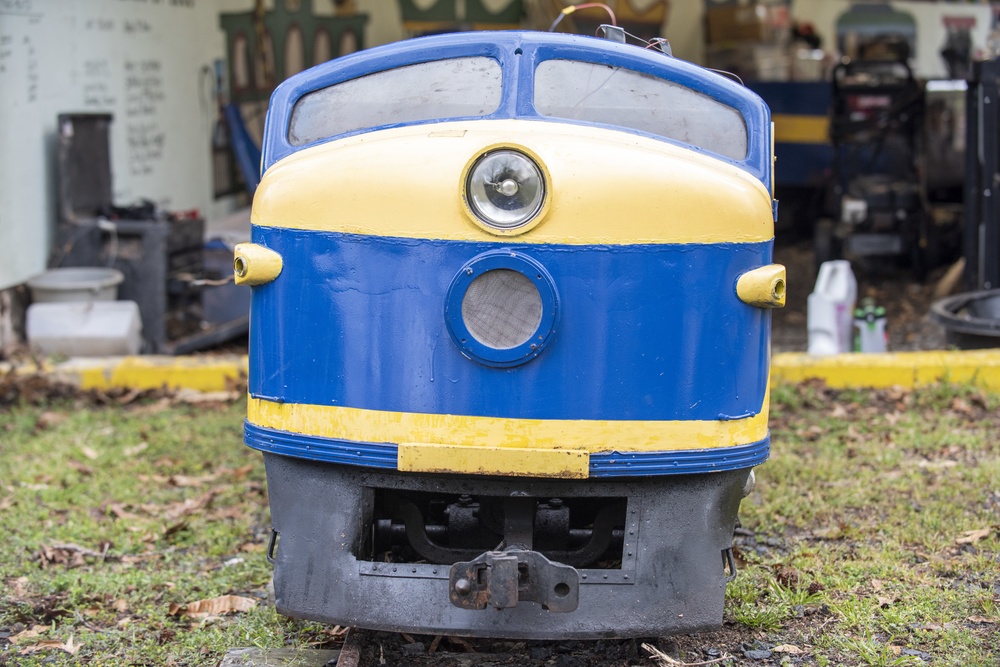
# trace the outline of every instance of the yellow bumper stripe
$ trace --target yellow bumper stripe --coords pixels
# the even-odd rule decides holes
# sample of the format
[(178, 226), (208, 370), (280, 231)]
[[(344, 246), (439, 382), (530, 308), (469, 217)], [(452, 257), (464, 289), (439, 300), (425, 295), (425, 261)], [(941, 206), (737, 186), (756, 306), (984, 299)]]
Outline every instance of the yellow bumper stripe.
[(493, 448), (505, 451), (534, 448), (593, 453), (616, 451), (661, 451), (729, 447), (757, 442), (767, 437), (767, 401), (756, 416), (726, 421), (627, 421), (519, 419), (395, 412), (318, 405), (279, 403), (251, 397), (248, 402), (248, 421), (262, 427), (335, 439), (377, 443), (429, 443), (470, 448)]

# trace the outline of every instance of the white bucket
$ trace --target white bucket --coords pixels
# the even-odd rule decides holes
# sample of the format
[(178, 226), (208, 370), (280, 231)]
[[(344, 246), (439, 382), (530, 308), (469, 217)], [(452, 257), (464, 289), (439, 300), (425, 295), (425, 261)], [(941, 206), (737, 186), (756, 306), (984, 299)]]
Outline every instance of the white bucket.
[(92, 267), (68, 267), (48, 270), (28, 280), (27, 284), (31, 292), (32, 301), (36, 303), (69, 302), (114, 301), (117, 297), (118, 286), (124, 279), (122, 272), (112, 268)]
[(140, 351), (142, 342), (140, 313), (136, 303), (132, 301), (95, 301), (87, 303), (34, 303), (27, 309), (25, 327), (29, 345), (36, 354), (78, 357), (135, 355)]
[(849, 352), (852, 348), (852, 338), (853, 314), (857, 292), (857, 283), (848, 260), (834, 260), (825, 262), (821, 265), (814, 290), (808, 297), (807, 319), (808, 337), (808, 353), (815, 355), (827, 355)]

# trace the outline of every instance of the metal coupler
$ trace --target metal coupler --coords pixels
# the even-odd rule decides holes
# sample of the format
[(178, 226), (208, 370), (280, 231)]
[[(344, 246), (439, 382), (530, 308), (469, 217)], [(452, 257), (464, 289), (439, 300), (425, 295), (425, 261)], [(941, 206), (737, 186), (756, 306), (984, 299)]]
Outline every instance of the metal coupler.
[(500, 609), (515, 607), (520, 601), (533, 601), (539, 603), (543, 609), (554, 612), (570, 612), (577, 609), (579, 602), (579, 574), (574, 567), (551, 561), (539, 552), (520, 549), (510, 549), (503, 551), (487, 551), (471, 561), (456, 563), (451, 567), (449, 581), (449, 596), (452, 604), (464, 609), (485, 609), (487, 605)]

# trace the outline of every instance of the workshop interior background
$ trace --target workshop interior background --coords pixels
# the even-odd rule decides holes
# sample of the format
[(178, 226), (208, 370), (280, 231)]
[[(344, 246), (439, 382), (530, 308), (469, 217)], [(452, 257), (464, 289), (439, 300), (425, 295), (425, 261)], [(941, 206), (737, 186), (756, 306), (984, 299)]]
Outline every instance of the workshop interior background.
[[(119, 207), (151, 202), (161, 211), (189, 212), (205, 221), (206, 237), (248, 234), (248, 189), (224, 110), (230, 102), (237, 107), (251, 144), (258, 140), (269, 93), (280, 80), (317, 62), (362, 48), (394, 41), (431, 29), (426, 19), (442, 15), (455, 17), (460, 27), (489, 28), (489, 24), (469, 25), (467, 13), (496, 18), (494, 27), (511, 27), (509, 17), (514, 7), (521, 26), (544, 29), (560, 3), (553, 0), (183, 0), (0, 0), (0, 211), (0, 350), (10, 345), (21, 325), (18, 313), (27, 292), (12, 290), (49, 267), (59, 220), (58, 115), (70, 113), (110, 113), (110, 156), (113, 202)], [(955, 25), (967, 31), (974, 46), (985, 45), (995, 24), (994, 8), (988, 3), (894, 1), (892, 7), (915, 17), (919, 36), (913, 62), (917, 77), (942, 78), (948, 75), (940, 50)], [(674, 55), (703, 65), (725, 56), (706, 32), (706, 8), (735, 4), (726, 0), (687, 2), (659, 0), (617, 0), (619, 14), (641, 26), (644, 21), (670, 39)], [(784, 18), (808, 23), (828, 52), (835, 47), (836, 19), (851, 7), (849, 0), (776, 0), (760, 3)], [(812, 72), (769, 54), (777, 42), (753, 47), (761, 78), (775, 80), (824, 76), (821, 64)]]

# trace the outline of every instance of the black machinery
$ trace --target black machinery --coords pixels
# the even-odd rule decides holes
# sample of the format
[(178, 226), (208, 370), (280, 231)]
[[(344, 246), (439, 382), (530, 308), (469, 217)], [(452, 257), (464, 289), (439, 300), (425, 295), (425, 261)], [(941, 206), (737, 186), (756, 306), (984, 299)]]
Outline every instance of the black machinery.
[[(142, 322), (144, 352), (180, 354), (208, 347), (246, 333), (249, 319), (249, 288), (225, 283), (231, 267), (231, 251), (221, 251), (226, 260), (220, 264), (204, 245), (204, 222), (195, 212), (163, 213), (151, 201), (125, 208), (113, 206), (109, 135), (112, 118), (109, 114), (61, 114), (58, 119), (59, 217), (49, 264), (53, 267), (106, 266), (120, 270), (124, 275), (118, 298), (137, 302)], [(221, 302), (228, 305), (224, 308), (212, 306)]]
[(833, 102), (830, 136), (834, 149), (832, 221), (817, 228), (817, 263), (838, 257), (909, 256), (917, 275), (926, 270), (929, 213), (923, 195), (917, 160), (924, 109), (923, 89), (904, 60), (890, 61), (853, 61), (842, 63), (835, 68), (833, 80)]
[(960, 121), (964, 81), (919, 81), (908, 64), (915, 45), (916, 29), (913, 18), (886, 5), (858, 4), (838, 20), (838, 41), (845, 56), (833, 71), (830, 135), (834, 156), (827, 208), (830, 217), (819, 222), (815, 236), (817, 264), (841, 256), (860, 261), (891, 258), (908, 265), (918, 280), (945, 258), (949, 249), (957, 249), (961, 203), (962, 153), (964, 145)]

